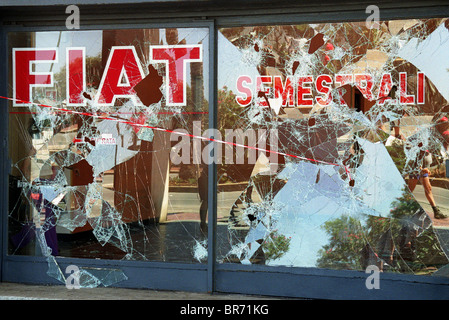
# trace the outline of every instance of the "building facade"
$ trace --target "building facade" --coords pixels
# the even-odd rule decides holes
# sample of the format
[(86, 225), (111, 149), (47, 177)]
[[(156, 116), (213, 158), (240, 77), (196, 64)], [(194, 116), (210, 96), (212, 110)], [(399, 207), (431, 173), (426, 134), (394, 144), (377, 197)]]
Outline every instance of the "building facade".
[(374, 3), (273, 1), (108, 1), (88, 0), (75, 2), (45, 1), (3, 1), (1, 17), (2, 76), (0, 82), (2, 113), (1, 202), (1, 281), (60, 284), (69, 288), (107, 286), (207, 292), (221, 292), (329, 299), (449, 299), (449, 202), (448, 191), (449, 101), (449, 5), (446, 1), (415, 2), (404, 5), (387, 1)]

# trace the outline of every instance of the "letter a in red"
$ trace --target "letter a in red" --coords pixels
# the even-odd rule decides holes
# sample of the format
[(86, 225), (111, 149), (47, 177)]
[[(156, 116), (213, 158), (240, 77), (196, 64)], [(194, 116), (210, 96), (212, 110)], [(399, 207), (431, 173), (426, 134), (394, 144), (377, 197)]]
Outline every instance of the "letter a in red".
[(116, 98), (129, 98), (136, 104), (142, 105), (133, 88), (137, 84), (143, 79), (144, 75), (134, 47), (132, 46), (119, 46), (115, 47), (112, 47), (95, 100), (100, 105), (109, 106), (114, 104)]

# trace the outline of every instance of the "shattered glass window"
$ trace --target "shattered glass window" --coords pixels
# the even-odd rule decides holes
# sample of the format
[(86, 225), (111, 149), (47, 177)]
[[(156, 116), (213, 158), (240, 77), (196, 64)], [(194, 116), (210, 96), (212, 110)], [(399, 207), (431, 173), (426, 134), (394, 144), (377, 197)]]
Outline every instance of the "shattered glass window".
[[(445, 82), (449, 74), (449, 22), (444, 19), (382, 21), (377, 28), (369, 28), (362, 22), (233, 27), (219, 29), (217, 43), (217, 129), (208, 130), (209, 93), (208, 28), (185, 28), (44, 32), (17, 32), (8, 34), (9, 72), (9, 141), (10, 171), (8, 230), (10, 255), (37, 255), (47, 257), (49, 276), (65, 281), (64, 270), (59, 269), (56, 257), (202, 263), (208, 260), (208, 165), (215, 161), (218, 173), (216, 248), (217, 263), (361, 270), (373, 265), (385, 272), (447, 276), (449, 245), (448, 150), (449, 140), (449, 90)], [(80, 269), (86, 287), (126, 280), (119, 269)]]
[[(43, 32), (18, 32), (9, 34), (9, 154), (11, 161), (9, 193), (9, 255), (37, 255), (47, 257), (49, 265), (48, 275), (63, 280), (64, 270), (60, 270), (54, 257), (204, 263), (207, 256), (207, 166), (194, 157), (192, 147), (203, 148), (209, 141), (197, 139), (208, 127), (208, 28), (168, 28), (155, 29)], [(89, 286), (99, 283), (109, 283), (126, 278), (117, 270), (101, 271), (83, 269), (81, 273)]]
[(384, 272), (447, 276), (448, 272), (449, 234), (448, 162), (449, 126), (448, 118), (449, 36), (449, 19), (382, 21), (377, 28), (369, 28), (362, 22), (237, 27), (220, 29), (218, 36), (218, 127), (223, 141), (218, 166), (218, 261), (224, 263), (255, 264), (354, 270), (364, 270), (371, 265)]

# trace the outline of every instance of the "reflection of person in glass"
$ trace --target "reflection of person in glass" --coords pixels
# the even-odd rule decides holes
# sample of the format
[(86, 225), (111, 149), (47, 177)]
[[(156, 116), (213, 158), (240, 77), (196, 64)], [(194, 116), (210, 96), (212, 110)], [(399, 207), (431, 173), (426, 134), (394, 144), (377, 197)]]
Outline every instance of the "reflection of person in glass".
[(441, 212), (441, 211), (436, 205), (432, 191), (432, 187), (430, 181), (430, 177), (429, 179), (430, 172), (429, 168), (432, 162), (432, 155), (427, 149), (422, 157), (422, 164), (419, 168), (415, 173), (409, 175), (408, 186), (411, 192), (413, 192), (419, 180), (424, 189), (424, 192), (426, 197), (433, 210), (434, 216), (437, 219), (443, 219), (449, 217)]
[(207, 234), (207, 223), (206, 223), (208, 207), (208, 166), (205, 164), (201, 164), (199, 170), (200, 170), (199, 174), (198, 183), (198, 191), (201, 203), (200, 208), (200, 229), (203, 234)]
[[(45, 243), (49, 250), (48, 254), (55, 256), (59, 255), (58, 243), (56, 229), (56, 218), (55, 213), (58, 209), (55, 204), (45, 198), (41, 188), (47, 185), (51, 185), (55, 179), (57, 172), (57, 166), (51, 166), (52, 173), (50, 179), (43, 179), (39, 178), (33, 181), (31, 189), (27, 196), (39, 220), (33, 221), (33, 223), (28, 222), (24, 224), (21, 230), (15, 235), (11, 236), (11, 240), (16, 249), (19, 249), (28, 245), (37, 235), (40, 231), (44, 235)], [(42, 254), (47, 255), (47, 252)]]
[(423, 143), (419, 143), (420, 150), (412, 164), (416, 167), (409, 174), (408, 186), (410, 191), (413, 192), (419, 180), (422, 185), (424, 190), (425, 196), (432, 208), (434, 214), (434, 218), (439, 219), (444, 219), (449, 217), (449, 216), (443, 213), (437, 205), (435, 201), (429, 176), (430, 176), (430, 171), (429, 169), (433, 161), (432, 157), (432, 153), (428, 150), (421, 150), (422, 144)]

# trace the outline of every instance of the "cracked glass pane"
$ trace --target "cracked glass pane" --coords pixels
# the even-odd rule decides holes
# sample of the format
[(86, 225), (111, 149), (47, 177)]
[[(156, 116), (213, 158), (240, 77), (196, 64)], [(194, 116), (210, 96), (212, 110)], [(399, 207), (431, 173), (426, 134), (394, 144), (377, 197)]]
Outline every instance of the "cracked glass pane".
[(369, 266), (377, 266), (381, 271), (442, 276), (448, 276), (449, 231), (448, 164), (449, 125), (448, 118), (449, 23), (447, 19), (382, 21), (377, 29), (368, 29), (364, 22), (232, 27), (219, 29), (218, 38), (218, 128), (224, 141), (218, 169), (218, 260), (223, 263), (256, 264), (355, 270), (364, 270)]
[[(207, 166), (195, 157), (208, 158), (207, 151), (203, 152), (210, 140), (200, 138), (208, 127), (208, 29), (201, 28), (153, 29), (10, 33), (8, 38), (10, 59), (9, 122), (9, 154), (11, 161), (9, 200), (9, 255), (37, 255), (46, 257), (49, 265), (48, 275), (65, 282), (67, 273), (59, 268), (57, 257), (100, 259), (162, 261), (190, 263), (204, 263), (207, 257)], [(120, 270), (84, 268), (80, 267), (79, 278), (81, 286), (109, 285), (127, 278)]]
[[(208, 29), (194, 28), (10, 33), (9, 153), (11, 160), (9, 203), (9, 255), (44, 255), (49, 263), (49, 275), (64, 282), (65, 276), (54, 257), (164, 261), (198, 263), (207, 262), (207, 165), (214, 161), (218, 164), (217, 248), (218, 262), (360, 270), (375, 265), (382, 271), (444, 276), (448, 275), (449, 213), (447, 160), (449, 136), (447, 76), (449, 32), (447, 19), (382, 21), (377, 29), (368, 29), (364, 22), (222, 28), (218, 34), (218, 130), (208, 130)], [(80, 273), (86, 287), (127, 278), (119, 273), (84, 269)]]

